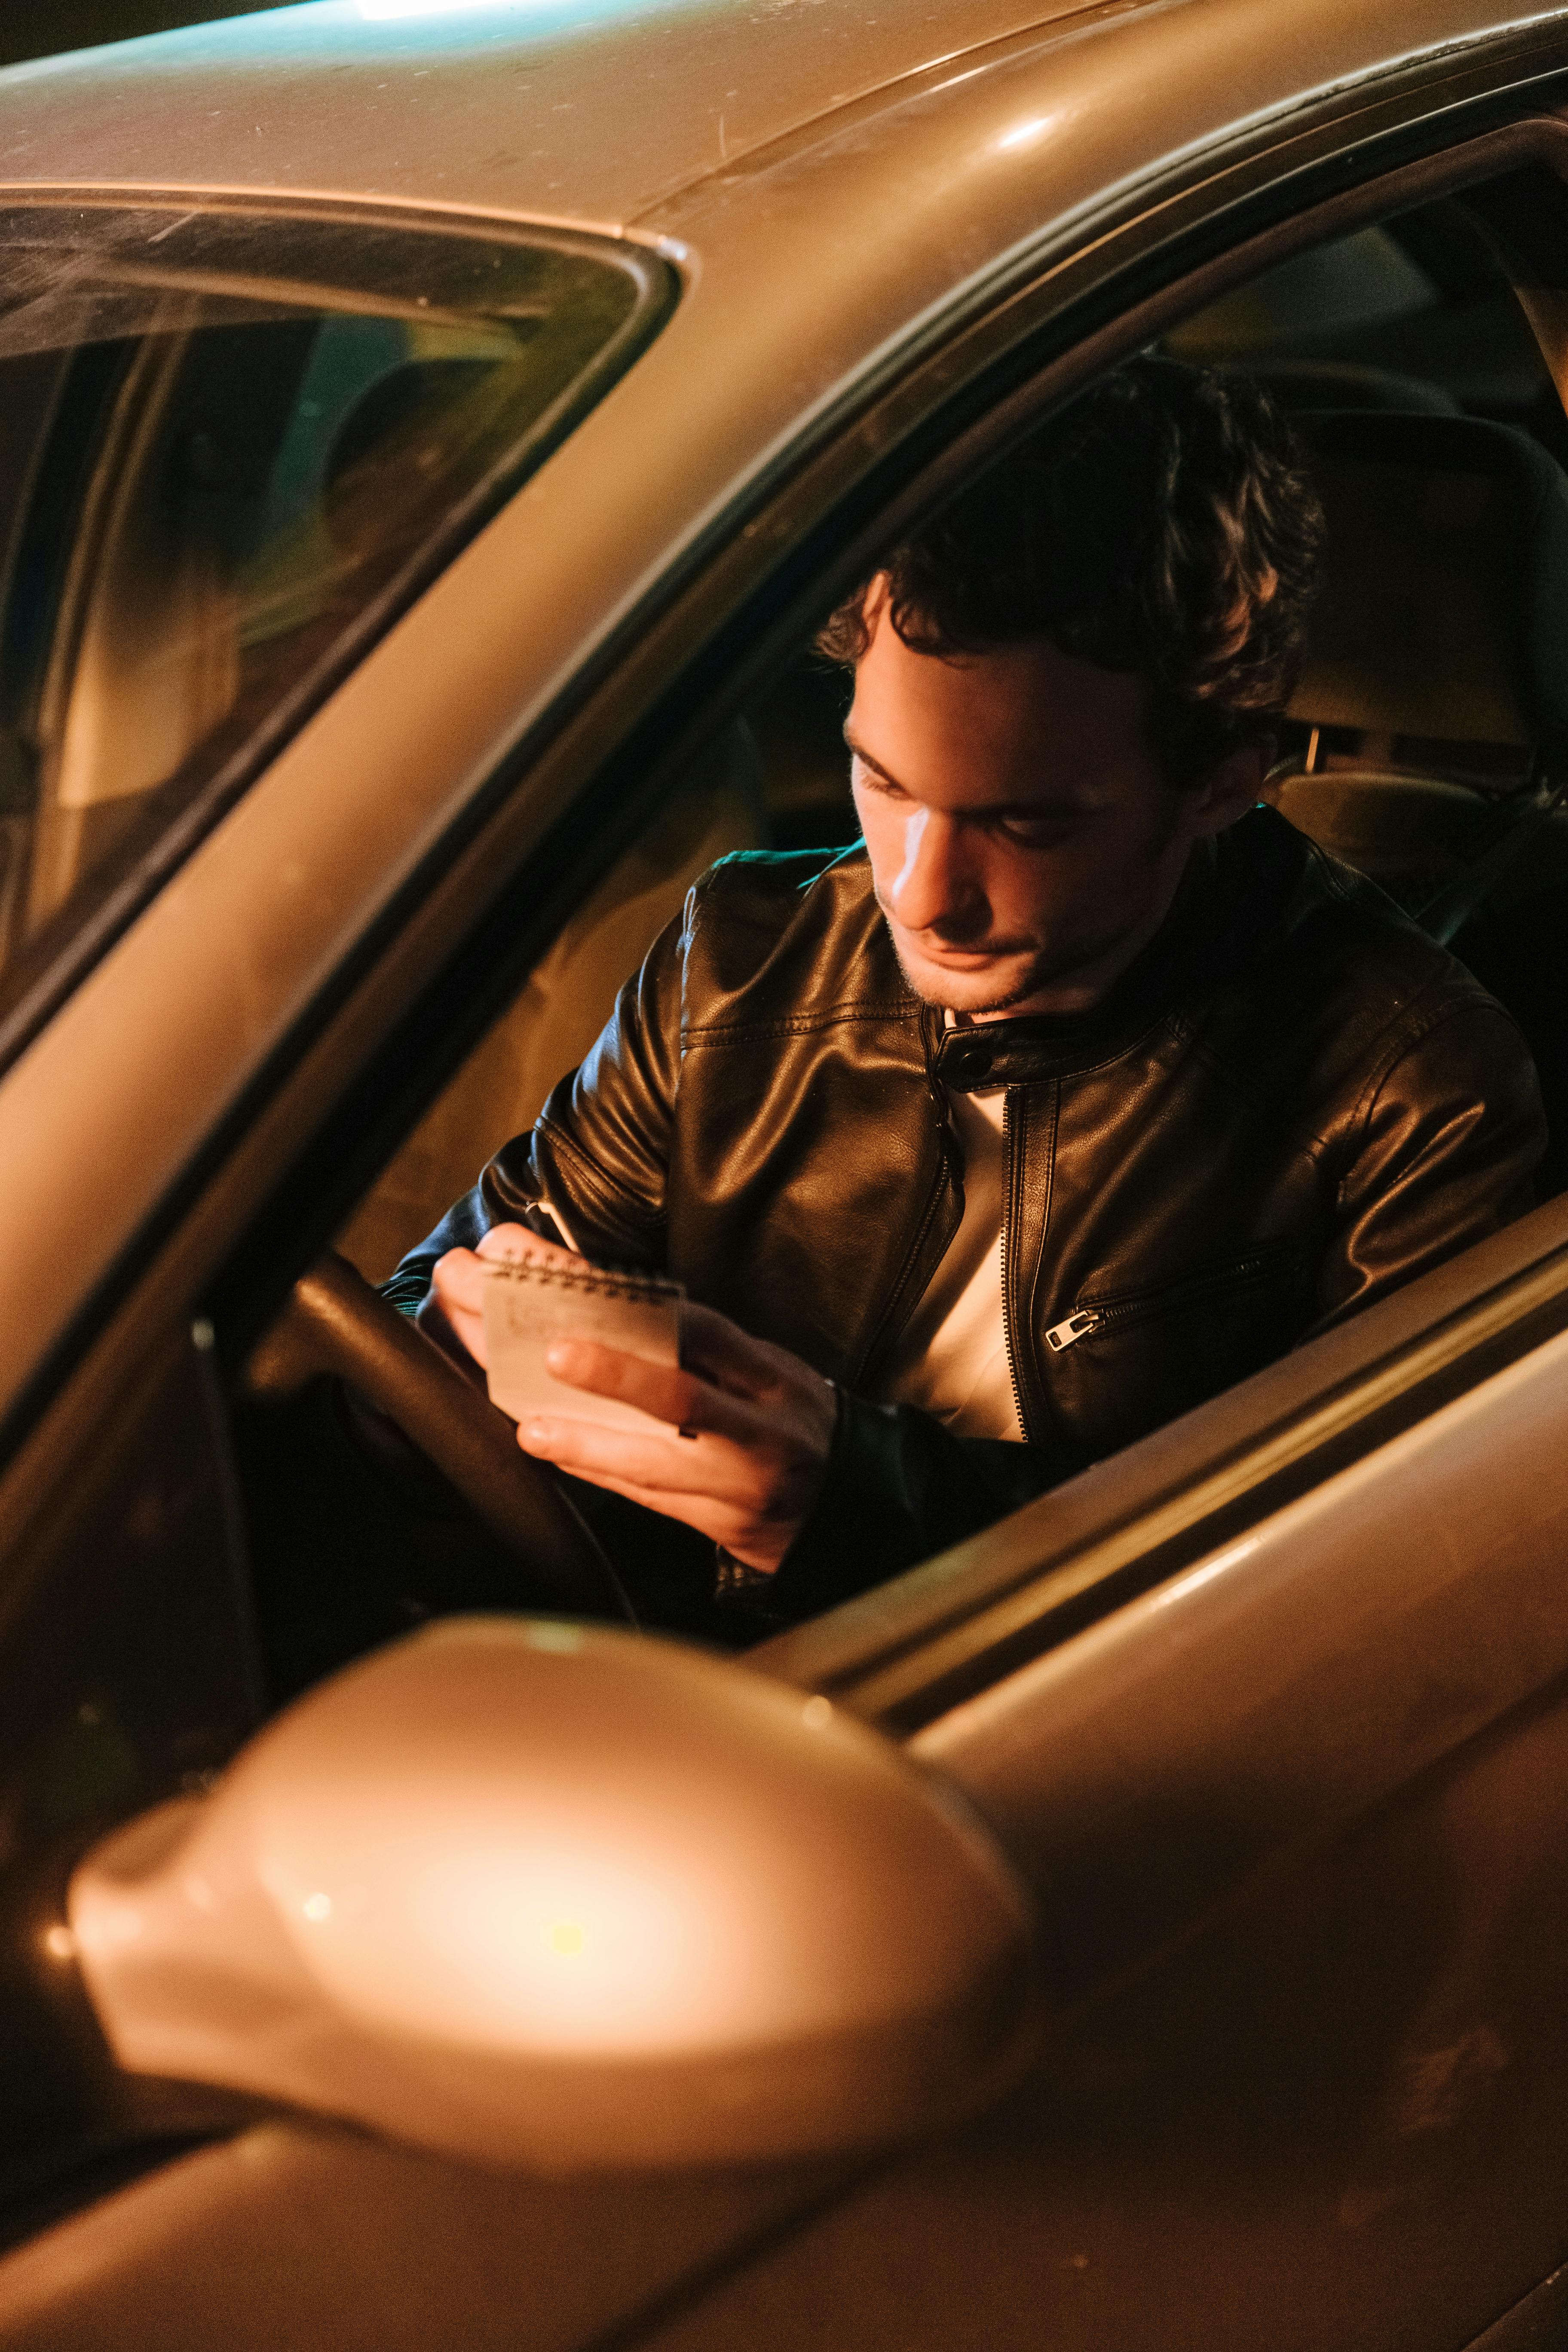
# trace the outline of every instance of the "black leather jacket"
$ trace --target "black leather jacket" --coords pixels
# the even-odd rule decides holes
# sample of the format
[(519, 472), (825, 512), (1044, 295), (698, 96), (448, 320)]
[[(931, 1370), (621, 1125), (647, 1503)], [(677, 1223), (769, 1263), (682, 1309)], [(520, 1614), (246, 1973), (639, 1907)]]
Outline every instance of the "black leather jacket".
[[(731, 856), (705, 875), (630, 982), (595, 1051), (394, 1276), (388, 1293), (406, 1307), (423, 1297), (435, 1258), (494, 1224), (557, 1208), (577, 1247), (596, 1260), (662, 1267), (748, 1329), (795, 1350), (845, 1391), (834, 1458), (816, 1509), (773, 1582), (780, 1614), (800, 1615), (900, 1570), (1168, 1419), (1506, 1222), (1525, 1208), (1545, 1132), (1531, 1061), (1509, 1015), (1375, 888), (1261, 808), (1197, 854), (1160, 936), (1092, 1015), (1068, 1021), (1026, 1016), (952, 1032), (908, 990), (873, 897), (865, 853)], [(957, 1438), (914, 1408), (876, 1403), (879, 1370), (958, 1225), (963, 1174), (943, 1090), (1007, 1087), (1004, 1289), (1007, 1343), (1027, 1445)]]

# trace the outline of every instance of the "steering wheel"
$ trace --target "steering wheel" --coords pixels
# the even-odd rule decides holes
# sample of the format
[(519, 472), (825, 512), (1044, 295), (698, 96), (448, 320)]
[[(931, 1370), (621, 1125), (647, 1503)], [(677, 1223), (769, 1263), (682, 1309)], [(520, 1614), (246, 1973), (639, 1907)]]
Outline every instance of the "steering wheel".
[(511, 1424), (434, 1342), (384, 1300), (346, 1259), (329, 1252), (301, 1278), (247, 1359), (243, 1378), (248, 1394), (264, 1402), (282, 1401), (321, 1374), (339, 1378), (387, 1416), (451, 1482), (483, 1525), (525, 1566), (544, 1606), (569, 1613), (637, 1623), (635, 1612), (604, 1550), (550, 1469), (521, 1451)]

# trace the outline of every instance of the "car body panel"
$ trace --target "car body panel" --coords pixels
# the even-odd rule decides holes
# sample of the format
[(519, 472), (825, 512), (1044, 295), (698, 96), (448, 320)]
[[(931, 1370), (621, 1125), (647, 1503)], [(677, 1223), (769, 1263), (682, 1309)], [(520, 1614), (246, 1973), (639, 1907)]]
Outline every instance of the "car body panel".
[[(0, 2262), (0, 2335), (10, 2352), (273, 2352), (280, 2345), (331, 2347), (331, 2352), (575, 2352), (741, 2248), (812, 2209), (846, 2171), (803, 2166), (727, 2174), (549, 2183), (497, 2168), (471, 2168), (325, 2126), (276, 2119), (183, 2157), (54, 2227)], [(321, 2215), (331, 2214), (331, 2260), (321, 2261)]]
[(1059, 1979), (1076, 1993), (1131, 1966), (1282, 1851), (1370, 1811), (1568, 1671), (1568, 1622), (1561, 1606), (1560, 1563), (1568, 1547), (1568, 1490), (1545, 1478), (1500, 1509), (1498, 1478), (1548, 1455), (1562, 1423), (1568, 1334), (1560, 1334), (1225, 1545), (916, 1734), (911, 1749), (954, 1777), (1059, 1915)]
[[(0, 183), (212, 188), (391, 199), (613, 228), (641, 219), (697, 182), (749, 176), (776, 142), (809, 147), (833, 132), (836, 115), (863, 150), (895, 140), (905, 157), (896, 175), (906, 197), (921, 189), (925, 160), (911, 149), (905, 81), (921, 81), (913, 102), (968, 88), (994, 42), (1050, 61), (1051, 91), (998, 126), (998, 136), (1035, 127), (990, 154), (977, 134), (975, 157), (1029, 176), (1052, 214), (1048, 147), (1075, 130), (1083, 112), (1114, 100), (1140, 162), (1212, 134), (1219, 111), (1235, 122), (1386, 75), (1413, 61), (1554, 21), (1558, 10), (1425, 0), (1417, 19), (1399, 0), (1328, 0), (1287, 9), (1260, 0), (1108, 0), (1088, 7), (1004, 0), (945, 0), (890, 10), (866, 0), (814, 0), (752, 11), (727, 0), (528, 13), (480, 5), (378, 18), (372, 0), (314, 0), (310, 4), (11, 68), (0, 76)], [(1136, 105), (1129, 107), (1125, 73), (1136, 75)]]
[(0, 175), (380, 196), (616, 227), (673, 191), (842, 106), (1011, 34), (1082, 11), (1084, 0), (970, 0), (878, 11), (861, 0), (821, 0), (755, 12), (718, 0), (554, 7), (395, 8), (357, 0), (315, 2), (13, 68), (0, 78)]
[(1385, 2352), (1460, 2352), (1563, 2264), (1568, 2051), (1559, 1985), (1565, 1918), (1560, 1790), (1568, 1759), (1568, 1712), (1556, 1690), (1341, 1832), (1286, 1851), (1233, 1902), (1059, 2021), (1032, 2076), (989, 2117), (889, 2168), (634, 2341), (650, 2352), (946, 2352), (958, 2344), (997, 2352), (1099, 2352), (1123, 2345), (1145, 2352), (1312, 2352), (1349, 2346)]
[(1559, 1793), (1568, 1757), (1568, 1623), (1560, 1602), (1568, 1491), (1536, 1467), (1559, 1450), (1568, 1335), (1560, 1335), (1226, 1547), (918, 1733), (910, 1749), (962, 1790), (1037, 1889), (1059, 2009), (1031, 2078), (973, 2129), (890, 2168), (643, 2339), (660, 2352), (700, 2352), (726, 2342), (809, 2352), (840, 2342), (903, 2352), (971, 2342), (995, 2347), (1265, 2344), (1282, 2352), (1357, 2342), (1397, 2348), (1468, 2344), (1563, 2261), (1562, 2179), (1568, 2163), (1568, 2029), (1549, 1990), (1565, 1933)]

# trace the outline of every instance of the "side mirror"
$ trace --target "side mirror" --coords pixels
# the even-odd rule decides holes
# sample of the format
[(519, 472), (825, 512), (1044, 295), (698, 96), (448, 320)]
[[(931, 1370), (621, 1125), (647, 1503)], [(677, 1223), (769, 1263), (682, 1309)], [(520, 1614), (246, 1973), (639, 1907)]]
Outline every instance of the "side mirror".
[(247, 1746), (210, 1795), (161, 1806), (101, 1842), (74, 1874), (68, 1910), (88, 1990), (123, 2065), (257, 2093), (460, 2156), (556, 2172), (751, 2161), (869, 2148), (947, 2120), (993, 2095), (1028, 2050), (1036, 1979), (1028, 1900), (985, 1834), (881, 1736), (738, 1664), (605, 1628), (518, 1619), (464, 1618), (434, 1625), (336, 1675), (289, 1708)]

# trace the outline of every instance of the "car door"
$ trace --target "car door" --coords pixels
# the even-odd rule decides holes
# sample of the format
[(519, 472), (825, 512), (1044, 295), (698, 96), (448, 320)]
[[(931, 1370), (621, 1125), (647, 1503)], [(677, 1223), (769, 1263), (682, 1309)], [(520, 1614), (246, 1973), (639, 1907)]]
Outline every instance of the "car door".
[[(958, 1579), (925, 1572), (923, 1642), (884, 1608), (847, 1674), (827, 1624), (775, 1644), (773, 1664), (903, 1729), (919, 1755), (959, 1782), (1039, 1892), (1059, 2009), (1037, 2071), (1003, 2109), (959, 2140), (908, 2160), (650, 2342), (826, 2342), (820, 2281), (838, 2283), (833, 2323), (866, 2343), (1468, 2344), (1562, 2264), (1562, 1756), (1561, 1337), (1549, 1337), (1564, 1221), (1555, 1204), (1330, 1343), (1316, 1343), (1247, 1386), (1276, 1414), (1234, 1455), (1235, 1399), (1223, 1399), (1082, 1483), (1066, 1529), (1034, 1507), (1054, 1564), (967, 1619), (954, 1606)], [(1290, 1458), (1332, 1463), (1358, 1422), (1371, 1444), (1273, 1510), (1254, 1510)], [(1114, 1586), (1164, 1559), (1151, 1588), (1089, 1623), (1095, 1570)], [(1177, 1532), (1207, 1485), (1211, 1540)], [(1512, 1325), (1523, 1350), (1494, 1370), (1498, 1330)]]
[[(853, 2186), (843, 2168), (555, 2187), (437, 2161), (294, 2115), (187, 2109), (133, 2146), (143, 2177), (103, 2197), (90, 2175), (16, 2199), (6, 2326), (16, 2343), (514, 2341), (833, 2342), (1181, 2341), (1466, 2343), (1557, 2262), (1552, 1887), (1557, 1884), (1555, 1506), (1551, 1486), (1560, 1213), (1537, 1218), (953, 1556), (753, 1660), (866, 1715), (963, 1790), (1037, 1888), (1057, 2013), (1039, 2068), (994, 2117)], [(499, 991), (609, 848), (549, 830), (557, 807), (584, 789), (605, 832), (685, 750), (677, 707), (714, 722), (723, 670), (756, 667), (895, 515), (1005, 431), (1018, 385), (1034, 400), (1148, 329), (1153, 302), (1193, 303), (1193, 272), (1245, 274), (1244, 233), (1311, 240), (1377, 165), (1362, 122), (1331, 116), (1312, 152), (1251, 164), (1258, 215), (1215, 226), (1212, 197), (1192, 194), (1182, 241), (1130, 226), (1121, 278), (1105, 254), (1031, 316), (987, 301), (923, 376), (912, 363), (873, 421), (822, 443), (765, 518), (632, 646), (538, 762), (539, 799), (485, 797), (450, 753), (468, 829), (369, 930), (357, 906), (290, 974), (317, 1025), (251, 1096), (166, 1219), (24, 1467), (37, 1526), (28, 1575), (43, 1591), (96, 1541), (59, 1516), (60, 1473), (114, 1405), (232, 1385), (282, 1290)], [(216, 1634), (237, 1697), (199, 1772), (247, 1727), (243, 1611)], [(1444, 153), (1458, 133), (1416, 85), (1384, 126)], [(85, 2049), (106, 2058), (38, 1912), (27, 1966), (55, 1960)], [(1539, 1506), (1501, 1521), (1477, 1485), (1490, 1464)], [(225, 903), (217, 841), (182, 910), (213, 919)], [(268, 833), (308, 754), (242, 838), (277, 857), (289, 836)], [(211, 1512), (225, 1494), (226, 1446), (210, 1423), (200, 1460)], [(94, 1822), (143, 1802), (148, 1783), (124, 1781)], [(309, 751), (346, 749), (330, 708)], [(84, 997), (76, 1035), (110, 1014)], [(153, 926), (126, 940), (127, 982)]]

